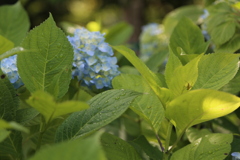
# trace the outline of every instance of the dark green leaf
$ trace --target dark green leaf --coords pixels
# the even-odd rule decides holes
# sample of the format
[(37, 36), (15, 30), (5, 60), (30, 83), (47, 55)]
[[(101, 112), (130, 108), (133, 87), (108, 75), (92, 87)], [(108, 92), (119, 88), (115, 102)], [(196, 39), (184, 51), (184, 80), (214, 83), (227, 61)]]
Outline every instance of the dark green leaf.
[(106, 156), (109, 160), (142, 160), (138, 154), (132, 146), (123, 140), (117, 137), (107, 133), (104, 133), (101, 138), (101, 140), (102, 146), (105, 152)]
[(123, 114), (127, 109), (131, 103), (134, 98), (136, 98), (136, 96), (140, 95), (140, 93), (132, 91), (121, 89), (123, 90), (110, 90), (97, 95), (90, 100), (89, 102), (90, 108), (84, 111), (78, 112), (72, 114), (64, 121), (62, 125), (60, 125), (57, 131), (55, 141), (58, 142), (69, 139), (75, 139), (90, 133), (97, 130), (111, 122)]

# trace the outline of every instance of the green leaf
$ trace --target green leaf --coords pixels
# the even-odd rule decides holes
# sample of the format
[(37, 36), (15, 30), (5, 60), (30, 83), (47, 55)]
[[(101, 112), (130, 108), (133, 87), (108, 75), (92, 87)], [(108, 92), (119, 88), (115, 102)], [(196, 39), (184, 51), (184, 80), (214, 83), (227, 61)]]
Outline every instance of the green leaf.
[(219, 53), (233, 53), (240, 49), (240, 34), (235, 34), (229, 41), (223, 44), (216, 49), (216, 52)]
[(161, 160), (163, 155), (163, 154), (157, 147), (153, 147), (147, 140), (144, 136), (141, 136), (136, 139), (130, 142), (129, 142), (133, 147), (138, 148), (142, 151), (146, 153), (150, 159), (155, 160)]
[(221, 159), (225, 159), (229, 153), (231, 149), (231, 147), (230, 145), (233, 139), (233, 136), (230, 134), (224, 134), (217, 133), (213, 134), (209, 134), (193, 142), (192, 144), (188, 145), (181, 149), (177, 151), (172, 155), (171, 160), (206, 160), (215, 159), (219, 160)]
[(186, 6), (180, 7), (174, 10), (168, 14), (167, 15), (164, 19), (163, 22), (165, 28), (165, 32), (170, 36), (171, 35), (174, 28), (175, 28), (181, 18), (182, 19), (183, 17), (187, 17), (189, 18), (196, 23), (201, 15), (203, 14), (203, 10), (202, 7), (194, 5), (190, 5)]
[(100, 136), (99, 134), (92, 136), (85, 139), (81, 140), (68, 141), (43, 148), (32, 157), (28, 160), (42, 160), (46, 159), (47, 160), (74, 160), (80, 160), (78, 159), (85, 160), (106, 160), (106, 159), (99, 140)]
[(165, 105), (165, 103), (172, 99), (173, 95), (168, 89), (164, 88), (159, 88), (163, 86), (164, 86), (164, 82), (161, 81), (156, 74), (155, 74), (140, 60), (132, 50), (124, 46), (112, 46), (113, 48), (114, 49), (125, 56), (133, 65), (141, 74), (146, 81), (155, 93), (159, 98), (160, 99), (162, 104)]
[(21, 124), (25, 126), (28, 126), (32, 124), (34, 120), (34, 118), (36, 118), (39, 114), (39, 113), (36, 109), (32, 108), (25, 108), (17, 110), (16, 115), (16, 121)]
[(117, 137), (107, 133), (104, 133), (101, 138), (101, 140), (102, 146), (105, 152), (106, 156), (108, 159), (121, 160), (142, 160), (142, 159), (135, 150), (132, 146), (123, 140)]
[(236, 75), (231, 81), (221, 88), (221, 90), (232, 94), (236, 94), (235, 95), (239, 93), (240, 91), (240, 84), (239, 86), (240, 78), (240, 71), (239, 69)]
[(70, 43), (67, 39), (65, 35), (56, 25), (51, 15), (48, 19), (39, 26), (30, 31), (29, 35), (23, 40), (22, 47), (30, 51), (19, 54), (17, 58), (17, 64), (19, 72), (21, 78), (28, 90), (32, 93), (38, 90), (46, 91), (51, 94), (55, 97), (60, 98), (67, 92), (71, 78), (71, 72), (73, 57), (73, 52), (72, 47)]
[(106, 125), (116, 119), (124, 113), (127, 109), (131, 103), (133, 99), (137, 97), (140, 93), (132, 91), (126, 90), (109, 90), (97, 95), (90, 100), (89, 102), (90, 108), (84, 111), (74, 113), (69, 116), (59, 127), (56, 134), (55, 141), (58, 142), (69, 139), (75, 139), (95, 131)]
[(193, 128), (188, 128), (186, 131), (186, 133), (188, 140), (192, 143), (198, 139), (205, 136), (206, 135), (212, 133), (207, 129), (203, 129), (199, 130), (195, 128), (191, 127)]
[(171, 48), (169, 48), (170, 52), (169, 58), (167, 64), (166, 63), (165, 76), (166, 82), (169, 86), (169, 82), (173, 79), (174, 75), (174, 72), (177, 68), (182, 66), (182, 64), (178, 57), (172, 52)]
[(13, 42), (12, 42), (4, 37), (0, 35), (0, 54), (1, 54), (13, 48), (14, 46)]
[(4, 119), (5, 120), (10, 121), (15, 120), (16, 116), (16, 111), (18, 107), (19, 103), (19, 100), (16, 94), (15, 90), (13, 86), (10, 82), (5, 74), (4, 75), (0, 69), (0, 74), (1, 78), (0, 79), (0, 118)]
[(5, 129), (0, 129), (0, 143), (10, 135), (11, 131), (9, 131)]
[(21, 132), (16, 131), (12, 131), (12, 132), (4, 141), (0, 143), (0, 159), (21, 159), (22, 155), (22, 137)]
[(15, 44), (15, 46), (18, 46), (26, 35), (27, 31), (28, 32), (30, 25), (30, 24), (27, 13), (26, 12), (22, 6), (20, 2), (15, 3), (17, 4), (11, 5), (5, 5), (0, 7), (0, 35), (4, 36)]
[(136, 91), (141, 92), (147, 93), (136, 98), (131, 104), (130, 108), (136, 113), (147, 121), (151, 125), (155, 132), (156, 133), (158, 132), (160, 125), (160, 124), (164, 117), (164, 109), (161, 103), (158, 98), (151, 89), (146, 83), (144, 79), (139, 75), (133, 75), (121, 74), (121, 75), (114, 78), (112, 82), (114, 89), (128, 89)]
[(28, 129), (27, 129), (24, 127), (13, 121), (9, 122), (3, 121), (5, 120), (0, 119), (0, 129), (13, 129), (27, 133), (29, 132)]
[(168, 104), (166, 111), (166, 116), (173, 124), (177, 129), (178, 133), (178, 135), (183, 133), (186, 129), (194, 125), (214, 119), (219, 117), (224, 116), (232, 112), (238, 108), (240, 104), (240, 98), (231, 94), (214, 90), (205, 89), (202, 89), (198, 90), (194, 90), (180, 96), (176, 98)]
[(228, 41), (232, 38), (235, 32), (236, 28), (236, 22), (232, 21), (231, 21), (227, 23), (223, 23), (215, 27), (213, 31), (212, 31), (210, 35), (212, 39), (215, 44), (219, 45), (223, 44)]
[(215, 54), (211, 54), (205, 55), (203, 56), (199, 63), (198, 70), (198, 77), (197, 81), (194, 86), (193, 89), (201, 89), (199, 88), (206, 89), (219, 89), (229, 82), (235, 75), (237, 73), (239, 66), (238, 68), (238, 63), (239, 55), (233, 54), (225, 54), (213, 53)]
[(74, 101), (67, 101), (60, 103), (56, 103), (51, 95), (46, 92), (42, 91), (37, 91), (32, 94), (32, 95), (26, 102), (41, 113), (42, 114), (44, 115), (46, 123), (47, 123), (60, 116), (70, 113), (83, 110), (88, 108), (89, 106), (86, 102)]
[(166, 50), (164, 50), (151, 56), (145, 63), (150, 70), (156, 72), (160, 71), (159, 70), (159, 68), (162, 64), (166, 58), (168, 53), (168, 51)]
[(111, 27), (110, 28), (105, 37), (105, 41), (110, 44), (113, 45), (118, 45), (122, 44), (128, 40), (131, 36), (133, 32), (133, 27), (130, 25), (124, 22), (121, 22)]
[(170, 47), (174, 54), (179, 55), (178, 51), (178, 47), (182, 48), (183, 52), (186, 54), (199, 54), (203, 53), (207, 50), (208, 44), (208, 43), (204, 41), (204, 37), (199, 27), (193, 23), (190, 19), (186, 18), (182, 18), (175, 28), (170, 38)]
[(168, 76), (169, 78), (167, 82), (169, 89), (172, 90), (175, 96), (178, 96), (189, 91), (195, 83), (197, 79), (198, 75), (198, 63), (200, 59), (202, 56), (202, 54), (196, 58), (192, 60), (184, 66), (180, 66), (176, 68), (172, 74), (168, 74), (172, 77)]

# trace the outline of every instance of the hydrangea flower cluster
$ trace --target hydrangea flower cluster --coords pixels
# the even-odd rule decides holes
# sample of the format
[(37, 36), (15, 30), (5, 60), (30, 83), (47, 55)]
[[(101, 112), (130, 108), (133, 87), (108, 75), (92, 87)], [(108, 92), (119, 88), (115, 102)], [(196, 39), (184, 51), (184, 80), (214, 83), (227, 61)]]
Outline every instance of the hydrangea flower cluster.
[(240, 153), (238, 152), (234, 152), (230, 155), (232, 155), (232, 160), (240, 160)]
[(13, 84), (16, 89), (23, 85), (23, 83), (18, 73), (17, 64), (16, 65), (17, 61), (17, 55), (12, 55), (14, 56), (11, 56), (2, 60), (0, 64), (1, 70), (2, 70), (4, 74), (6, 74), (11, 83)]
[(72, 76), (77, 77), (79, 81), (82, 81), (83, 85), (90, 87), (94, 86), (98, 89), (107, 88), (111, 88), (111, 80), (116, 76), (120, 74), (118, 70), (117, 59), (116, 57), (112, 57), (114, 53), (112, 49), (105, 41), (104, 35), (99, 32), (91, 32), (84, 28), (80, 29), (76, 29), (73, 37), (68, 36), (68, 39), (72, 45), (74, 50), (74, 56)]
[(156, 23), (151, 23), (142, 27), (142, 32), (140, 36), (140, 54), (141, 52), (140, 58), (144, 61), (145, 61), (151, 56), (156, 53), (158, 53), (162, 50), (167, 48), (167, 37), (164, 33), (164, 29), (163, 25), (160, 25)]

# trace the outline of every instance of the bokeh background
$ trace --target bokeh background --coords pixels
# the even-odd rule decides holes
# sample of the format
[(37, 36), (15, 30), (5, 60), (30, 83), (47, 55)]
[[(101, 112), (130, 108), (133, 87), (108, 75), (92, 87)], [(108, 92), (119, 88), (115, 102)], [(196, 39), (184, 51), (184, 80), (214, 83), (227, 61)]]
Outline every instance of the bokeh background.
[[(64, 24), (68, 23), (83, 26), (85, 26), (94, 21), (101, 25), (101, 28), (108, 28), (119, 22), (123, 21), (133, 26), (134, 30), (128, 41), (130, 43), (137, 43), (140, 35), (142, 26), (148, 23), (154, 22), (158, 23), (162, 23), (165, 16), (170, 12), (179, 7), (189, 5), (195, 4), (204, 6), (204, 0), (20, 0), (22, 4), (28, 13), (31, 23), (31, 28), (35, 27), (48, 18), (50, 12), (51, 12), (55, 20), (60, 28)], [(0, 5), (13, 4), (17, 2), (17, 0), (1, 0)], [(96, 27), (95, 30), (99, 30)]]

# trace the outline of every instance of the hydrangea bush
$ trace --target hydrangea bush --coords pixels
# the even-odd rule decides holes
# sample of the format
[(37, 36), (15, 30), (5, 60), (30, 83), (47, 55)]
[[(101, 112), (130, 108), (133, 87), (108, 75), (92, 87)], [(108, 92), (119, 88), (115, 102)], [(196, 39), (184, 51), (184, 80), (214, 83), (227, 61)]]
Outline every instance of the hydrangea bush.
[[(0, 40), (0, 58), (1, 62), (0, 75), (0, 159), (7, 160), (41, 160), (45, 159), (58, 160), (104, 160), (108, 159), (121, 160), (168, 160), (239, 159), (240, 129), (240, 100), (239, 96), (240, 92), (239, 52), (240, 46), (239, 32), (240, 28), (239, 24), (240, 2), (221, 1), (201, 7), (190, 6), (177, 9), (168, 14), (163, 22), (164, 29), (158, 24), (150, 24), (144, 27), (140, 38), (142, 57), (138, 58), (134, 51), (124, 45), (114, 46), (108, 45), (116, 42), (116, 37), (121, 38), (121, 33), (125, 33), (125, 26), (113, 27), (113, 31), (109, 31), (106, 40), (101, 32), (90, 32), (84, 28), (77, 29), (72, 36), (68, 36), (60, 29), (56, 25), (52, 15), (40, 25), (29, 31), (29, 22), (28, 17), (20, 2), (13, 5), (0, 7), (0, 23)], [(132, 69), (121, 74), (118, 70), (124, 67), (116, 57), (121, 58), (120, 53), (133, 65)], [(167, 51), (168, 60), (163, 73), (159, 71), (159, 62), (162, 57), (162, 50)], [(198, 22), (201, 18), (211, 39), (205, 39)], [(210, 43), (216, 46), (210, 53), (208, 49)], [(204, 8), (208, 9), (209, 15), (204, 17)], [(176, 24), (172, 29), (168, 24)], [(77, 86), (80, 84), (89, 88)], [(9, 30), (8, 26), (15, 26)], [(120, 38), (118, 42), (124, 42)], [(148, 60), (144, 60), (145, 54)], [(97, 88), (99, 92), (94, 92)]]

